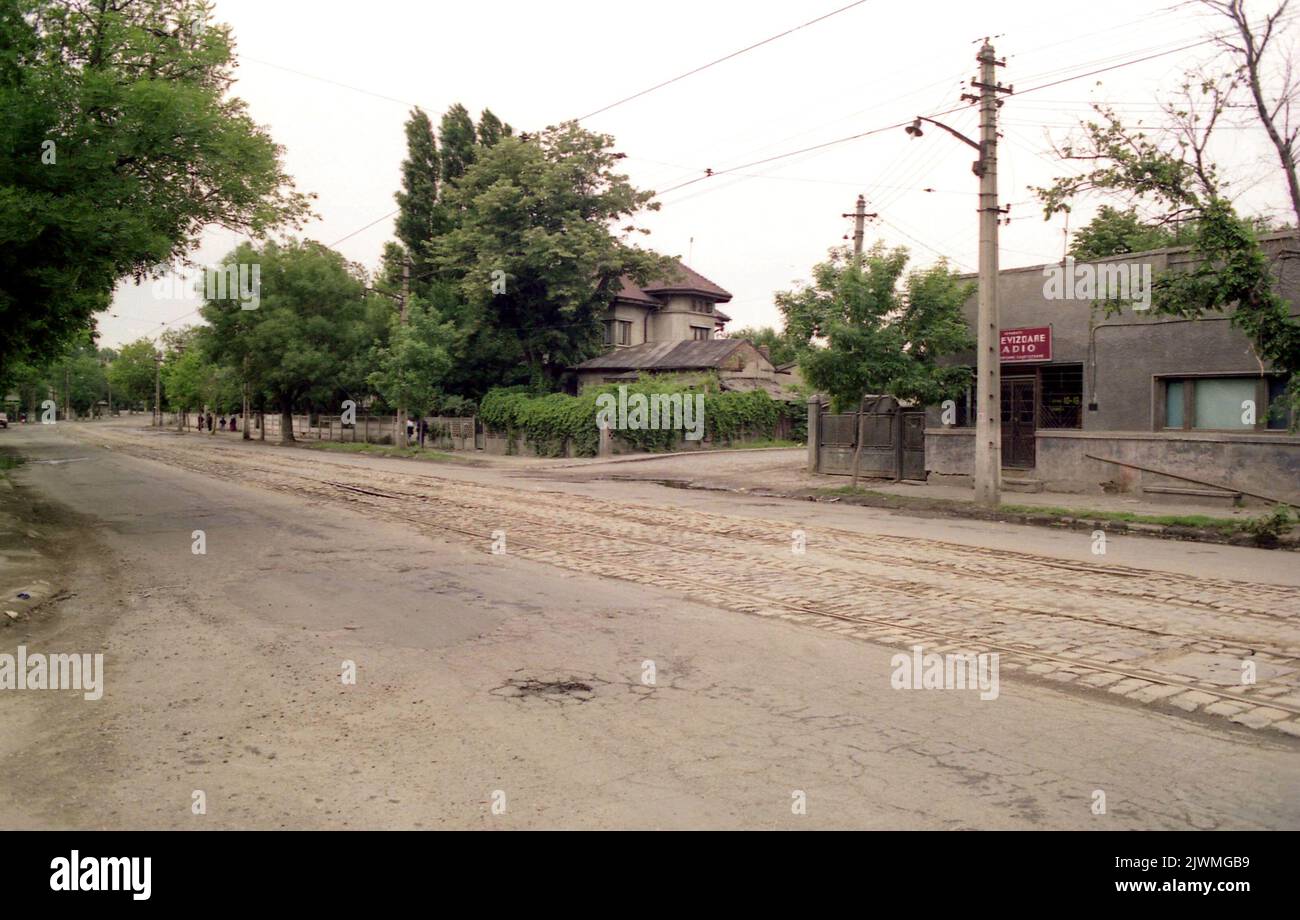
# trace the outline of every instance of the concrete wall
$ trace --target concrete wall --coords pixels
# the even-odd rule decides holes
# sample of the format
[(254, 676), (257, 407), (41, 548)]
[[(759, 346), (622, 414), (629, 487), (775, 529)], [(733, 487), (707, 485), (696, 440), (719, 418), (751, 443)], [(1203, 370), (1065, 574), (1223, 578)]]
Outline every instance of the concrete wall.
[[(1147, 489), (1199, 489), (1194, 483), (1094, 460), (1085, 455), (1107, 458), (1251, 492), (1300, 506), (1300, 437), (1285, 434), (1198, 432), (1096, 432), (1041, 429), (1036, 436), (1037, 465), (1032, 475), (1049, 491), (1084, 493), (1124, 492), (1148, 498), (1161, 498), (1170, 494)], [(926, 466), (932, 481), (969, 483), (973, 472), (974, 429), (926, 429)], [(1170, 500), (1197, 501), (1184, 495)]]

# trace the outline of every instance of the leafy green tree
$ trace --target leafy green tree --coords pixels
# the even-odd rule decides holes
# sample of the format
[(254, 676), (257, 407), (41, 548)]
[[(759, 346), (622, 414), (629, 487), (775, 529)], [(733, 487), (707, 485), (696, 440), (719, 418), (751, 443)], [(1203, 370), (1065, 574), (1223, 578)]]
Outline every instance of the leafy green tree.
[(400, 209), (396, 224), (396, 234), (405, 250), (403, 254), (412, 256), (411, 272), (418, 281), (423, 281), (429, 273), (427, 261), (424, 255), (424, 245), (437, 234), (441, 221), (438, 205), (440, 174), (440, 161), (437, 144), (430, 119), (421, 109), (415, 108), (406, 124), (407, 157), (402, 164), (401, 190), (395, 196)]
[(454, 283), (461, 306), (456, 321), (467, 350), (457, 357), (472, 365), (463, 395), (480, 396), (492, 383), (511, 383), (513, 374), (525, 369), (534, 385), (554, 388), (563, 369), (602, 350), (600, 319), (625, 273), (642, 283), (672, 270), (670, 260), (628, 244), (627, 236), (636, 229), (628, 224), (616, 236), (609, 227), (626, 224), (643, 208), (655, 209), (650, 193), (636, 190), (613, 168), (621, 155), (612, 151), (612, 138), (583, 130), (569, 122), (528, 140), (504, 136), (494, 147), (480, 149), (477, 161), (442, 195), (455, 217), (453, 229), (433, 240), (429, 248), (433, 263)]
[(728, 339), (747, 339), (756, 346), (764, 346), (768, 348), (770, 359), (774, 365), (783, 365), (797, 360), (800, 347), (800, 343), (792, 339), (783, 331), (779, 331), (772, 327), (748, 327), (726, 333)]
[[(883, 395), (930, 404), (958, 395), (970, 378), (966, 368), (939, 364), (940, 360), (975, 347), (961, 310), (976, 286), (962, 281), (943, 263), (904, 275), (908, 259), (906, 248), (887, 250), (878, 243), (856, 265), (847, 248), (832, 249), (829, 259), (813, 268), (813, 284), (775, 295), (790, 336), (803, 344), (799, 368), (810, 385), (830, 396), (836, 412), (854, 411), (860, 419), (863, 398), (869, 395)], [(859, 436), (853, 462), (853, 482), (857, 483), (862, 440)]]
[(107, 380), (104, 366), (88, 333), (83, 333), (62, 355), (48, 365), (46, 377), (56, 395), (56, 401), (61, 411), (70, 409), (79, 415), (90, 415), (96, 412), (98, 403), (107, 397)]
[(468, 112), (463, 105), (456, 103), (441, 118), (439, 133), (442, 145), (441, 168), (441, 178), (443, 182), (453, 182), (465, 174), (476, 158), (477, 132), (474, 124)]
[(478, 144), (483, 147), (493, 147), (503, 136), (512, 136), (513, 130), (511, 126), (502, 122), (490, 109), (483, 109), (477, 129)]
[(122, 347), (108, 369), (108, 381), (112, 386), (115, 402), (133, 406), (151, 403), (154, 393), (155, 377), (155, 361), (159, 351), (149, 338), (141, 338)]
[(445, 322), (433, 307), (418, 299), (413, 299), (409, 307), (407, 324), (403, 324), (397, 316), (393, 317), (388, 343), (375, 349), (373, 360), (376, 370), (368, 376), (368, 381), (390, 406), (398, 406), (422, 415), (428, 414), (437, 403), (441, 393), (440, 386), (451, 366), (450, 348), (455, 336), (455, 328), (449, 323)]
[(314, 241), (269, 242), (259, 249), (244, 243), (225, 258), (224, 262), (259, 266), (261, 282), (259, 308), (246, 310), (236, 301), (207, 301), (200, 310), (212, 329), (201, 341), (212, 362), (227, 369), (254, 392), (264, 394), (282, 412), (281, 435), (283, 441), (293, 441), (291, 418), (296, 404), (305, 400), (329, 401), (343, 388), (367, 347), (365, 285), (360, 269), (329, 248)]
[(161, 369), (161, 373), (167, 404), (172, 411), (184, 414), (201, 409), (204, 405), (207, 379), (212, 369), (198, 349), (189, 349), (183, 352), (170, 354)]
[(1135, 208), (1119, 209), (1103, 205), (1096, 216), (1084, 227), (1075, 233), (1069, 249), (1070, 255), (1079, 260), (1093, 260), (1121, 254), (1147, 251), (1188, 244), (1195, 238), (1194, 228), (1185, 223), (1173, 228), (1142, 220)]
[(280, 163), (281, 150), (249, 116), (242, 100), (226, 94), (232, 83), (232, 41), (227, 27), (211, 23), (206, 0), (142, 0), (108, 3), (97, 0), (10, 0), (0, 5), (0, 187), (0, 361), (0, 370), (17, 355), (49, 356), (93, 324), (92, 313), (107, 307), (116, 283), (125, 277), (141, 278), (165, 261), (182, 259), (195, 244), (202, 226), (215, 225), (257, 233), (308, 213), (308, 200), (294, 190)]

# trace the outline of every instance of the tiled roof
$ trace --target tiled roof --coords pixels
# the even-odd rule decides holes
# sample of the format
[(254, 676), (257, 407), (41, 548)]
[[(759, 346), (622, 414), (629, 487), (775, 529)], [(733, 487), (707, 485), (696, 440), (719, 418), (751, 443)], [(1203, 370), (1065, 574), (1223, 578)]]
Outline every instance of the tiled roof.
[(616, 294), (617, 299), (655, 306), (661, 306), (662, 302), (648, 294), (635, 284), (626, 274), (619, 279), (620, 286)]
[(654, 296), (675, 293), (687, 293), (699, 295), (717, 302), (728, 302), (733, 298), (730, 293), (702, 275), (679, 262), (668, 277), (656, 279), (645, 285), (639, 286), (626, 275), (620, 279), (620, 289), (616, 295), (619, 299), (629, 300), (640, 303), (659, 305), (663, 302)]
[(712, 339), (673, 342), (649, 343), (615, 350), (577, 365), (573, 370), (686, 370), (709, 369), (718, 367), (737, 349), (750, 343), (743, 339)]

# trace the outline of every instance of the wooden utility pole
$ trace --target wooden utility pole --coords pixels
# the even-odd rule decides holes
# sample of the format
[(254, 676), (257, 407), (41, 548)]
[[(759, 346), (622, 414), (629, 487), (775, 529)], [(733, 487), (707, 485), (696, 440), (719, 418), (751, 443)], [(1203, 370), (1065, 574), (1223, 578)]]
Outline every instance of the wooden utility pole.
[(980, 158), (975, 167), (980, 180), (979, 213), (980, 217), (977, 337), (977, 410), (974, 466), (976, 503), (996, 508), (1000, 501), (1001, 453), (1001, 419), (1000, 328), (998, 293), (998, 223), (1002, 212), (998, 203), (997, 166), (997, 119), (1000, 93), (1011, 92), (996, 82), (996, 67), (1005, 64), (996, 59), (993, 46), (987, 39), (979, 50), (980, 77), (971, 84), (980, 90), (979, 98), (981, 118)]

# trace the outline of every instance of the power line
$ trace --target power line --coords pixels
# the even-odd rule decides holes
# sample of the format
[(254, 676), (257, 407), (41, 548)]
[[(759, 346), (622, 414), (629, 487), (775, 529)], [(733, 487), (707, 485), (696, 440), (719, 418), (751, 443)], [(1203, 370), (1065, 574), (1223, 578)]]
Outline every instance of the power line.
[[(911, 123), (911, 118), (897, 123), (829, 141), (733, 167), (718, 170), (706, 169), (703, 175), (656, 193), (658, 197), (707, 179), (809, 152), (815, 151), (903, 127)], [(1082, 73), (1015, 91), (1018, 96), (1129, 66), (1134, 65), (1218, 41), (1220, 36), (1216, 35), (1192, 43), (1168, 49)], [(926, 116), (935, 118), (964, 110), (967, 106), (958, 106)]]
[(750, 45), (619, 100), (580, 117), (575, 121), (582, 121), (653, 92), (726, 61), (732, 59), (844, 12), (864, 4), (870, 0), (856, 0), (854, 2), (799, 25)]

